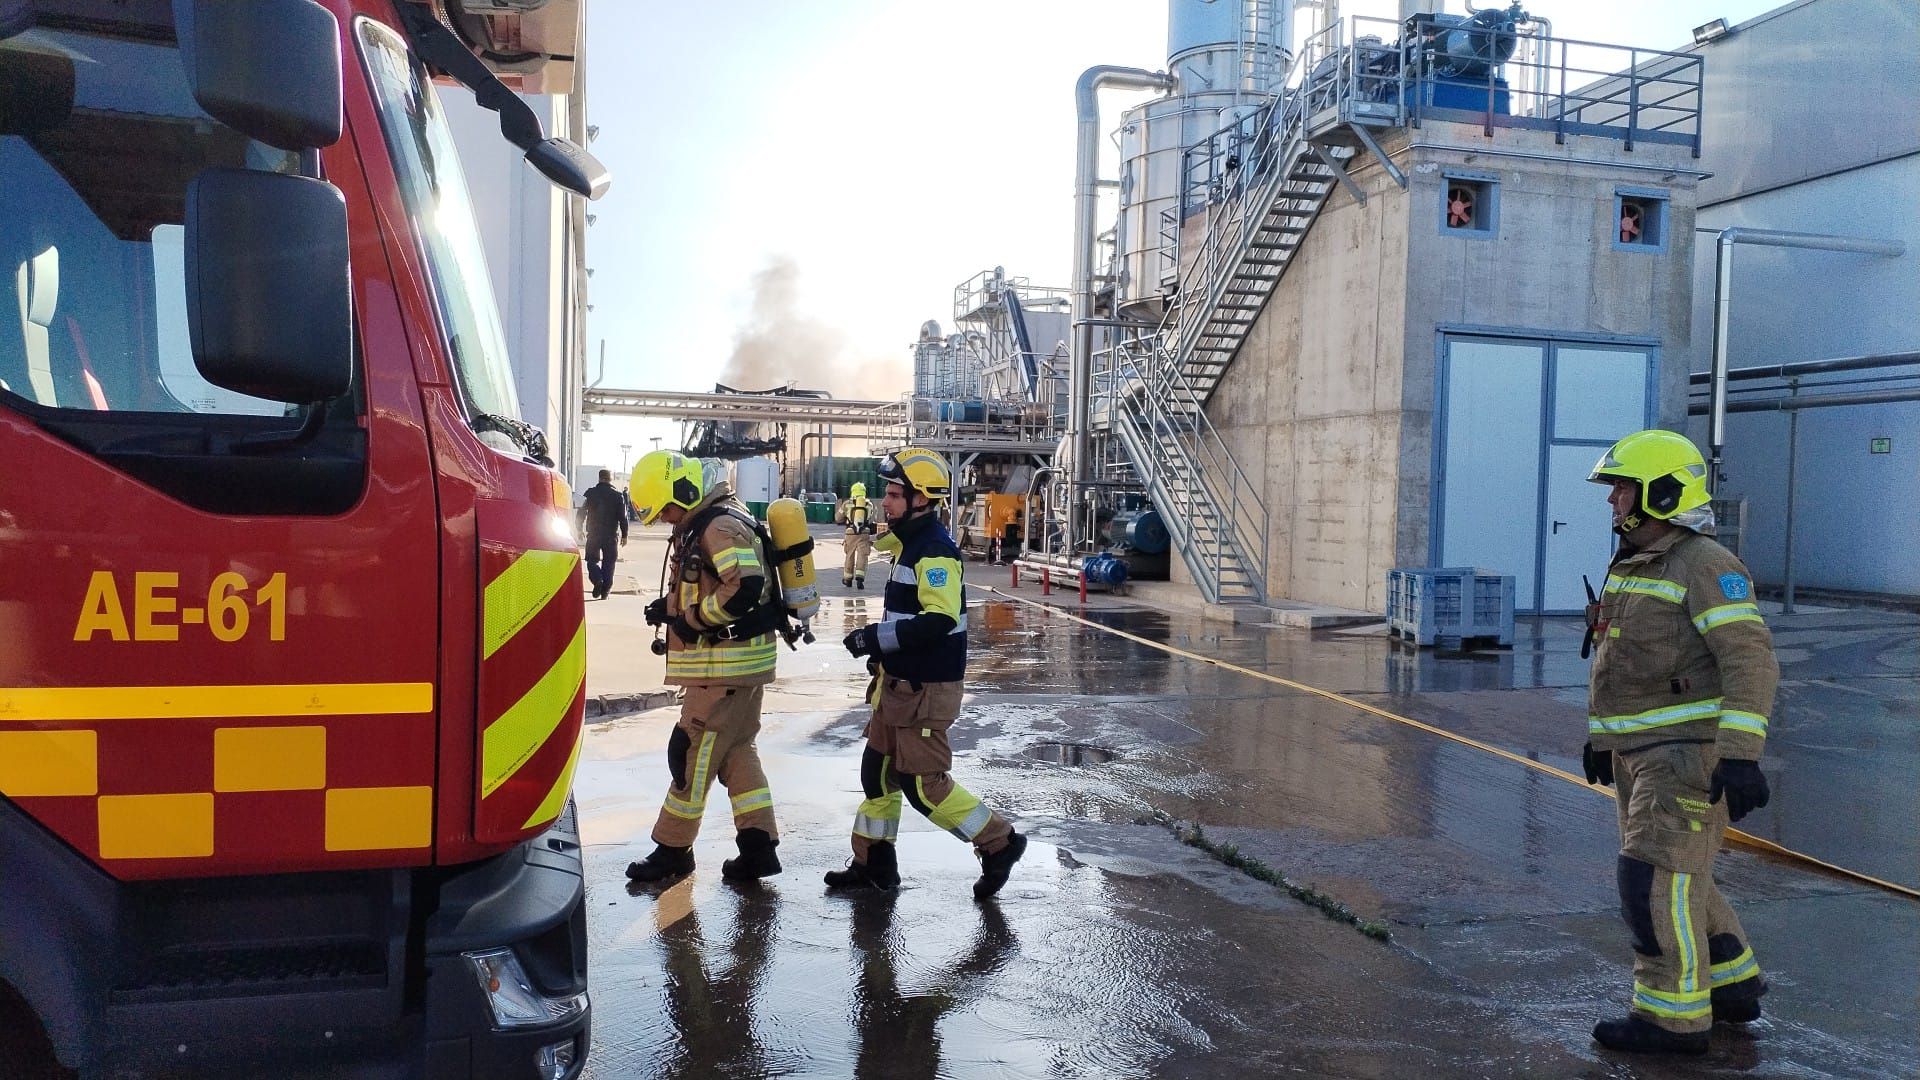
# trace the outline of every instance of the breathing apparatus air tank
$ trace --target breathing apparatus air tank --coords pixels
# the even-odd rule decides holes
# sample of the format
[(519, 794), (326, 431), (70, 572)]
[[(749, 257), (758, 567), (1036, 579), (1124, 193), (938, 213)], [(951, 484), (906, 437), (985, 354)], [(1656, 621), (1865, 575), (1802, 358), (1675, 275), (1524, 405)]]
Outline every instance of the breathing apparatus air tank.
[(767, 506), (766, 517), (770, 537), (777, 551), (768, 553), (770, 558), (777, 558), (776, 569), (789, 616), (799, 624), (803, 640), (813, 642), (809, 621), (818, 614), (820, 604), (810, 536), (803, 505), (793, 498), (780, 498)]

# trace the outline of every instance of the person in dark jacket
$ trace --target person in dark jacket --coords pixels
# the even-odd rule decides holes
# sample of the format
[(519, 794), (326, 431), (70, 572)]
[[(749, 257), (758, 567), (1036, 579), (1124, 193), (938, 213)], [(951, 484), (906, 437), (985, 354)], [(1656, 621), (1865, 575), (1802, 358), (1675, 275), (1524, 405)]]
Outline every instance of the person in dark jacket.
[(937, 516), (938, 505), (951, 496), (951, 476), (944, 458), (925, 448), (906, 447), (884, 458), (878, 475), (887, 487), (881, 506), (889, 531), (877, 544), (895, 560), (883, 596), (883, 621), (856, 628), (843, 641), (851, 655), (871, 657), (870, 714), (860, 772), (865, 799), (856, 810), (851, 839), (853, 859), (846, 869), (827, 872), (824, 882), (832, 889), (876, 888), (891, 891), (900, 885), (896, 849), (903, 799), (934, 824), (973, 846), (983, 869), (972, 890), (975, 900), (987, 900), (1000, 890), (1028, 844), (1011, 823), (953, 780), (949, 730), (960, 713), (967, 653), (967, 622), (961, 553)]
[[(611, 471), (603, 468), (599, 473), (599, 482), (585, 492), (583, 505), (584, 535), (588, 575), (594, 599), (605, 599), (610, 593), (617, 556), (617, 548), (626, 544), (628, 538), (627, 499), (611, 485)], [(618, 544), (614, 541), (617, 529)]]

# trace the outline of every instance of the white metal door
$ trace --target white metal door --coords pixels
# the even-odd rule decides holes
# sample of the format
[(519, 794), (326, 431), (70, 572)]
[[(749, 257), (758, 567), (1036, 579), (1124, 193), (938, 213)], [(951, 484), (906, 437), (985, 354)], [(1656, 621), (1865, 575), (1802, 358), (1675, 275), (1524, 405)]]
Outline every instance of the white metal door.
[(1447, 340), (1445, 438), (1441, 468), (1441, 566), (1475, 566), (1515, 578), (1517, 611), (1535, 608), (1538, 567), (1538, 531), (1534, 526), (1539, 511), (1543, 415), (1543, 386), (1546, 352), (1543, 343), (1515, 340), (1451, 339)]
[(1620, 438), (1648, 426), (1649, 353), (1642, 348), (1555, 344), (1551, 356), (1552, 408), (1541, 529), (1540, 612), (1579, 611), (1586, 600), (1581, 574), (1589, 575), (1598, 588), (1614, 546), (1605, 488), (1587, 482), (1587, 476), (1606, 448)]
[(1604, 448), (1576, 445), (1554, 445), (1549, 452), (1540, 610), (1547, 611), (1580, 610), (1586, 601), (1581, 575), (1587, 574), (1596, 590), (1600, 587), (1614, 546), (1606, 487), (1587, 482), (1588, 475)]

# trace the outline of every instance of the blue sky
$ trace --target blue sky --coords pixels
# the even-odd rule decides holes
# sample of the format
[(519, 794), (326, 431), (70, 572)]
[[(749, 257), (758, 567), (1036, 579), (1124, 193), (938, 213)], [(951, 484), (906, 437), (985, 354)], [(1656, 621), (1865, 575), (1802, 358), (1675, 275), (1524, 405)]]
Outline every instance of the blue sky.
[[(606, 386), (688, 390), (711, 389), (744, 333), (774, 325), (812, 359), (801, 362), (801, 381), (849, 397), (891, 397), (908, 389), (908, 346), (925, 319), (950, 323), (952, 286), (996, 264), (1043, 285), (1069, 285), (1075, 79), (1094, 63), (1165, 67), (1165, 0), (741, 0), (726, 4), (630, 0), (591, 0), (588, 11), (590, 121), (601, 130), (592, 150), (615, 175), (610, 194), (591, 207), (589, 368), (606, 340)], [(1778, 5), (1762, 0), (1563, 0), (1534, 6), (1562, 37), (1669, 49), (1688, 43), (1691, 28), (1718, 16), (1736, 24)], [(623, 441), (644, 452), (655, 434), (673, 440), (675, 425), (600, 418), (586, 438), (584, 463), (619, 465)], [(755, 310), (755, 278), (772, 266), (785, 290)], [(1342, 4), (1344, 15), (1392, 15), (1396, 4), (1364, 0)], [(1112, 119), (1131, 99), (1112, 93), (1105, 114)]]

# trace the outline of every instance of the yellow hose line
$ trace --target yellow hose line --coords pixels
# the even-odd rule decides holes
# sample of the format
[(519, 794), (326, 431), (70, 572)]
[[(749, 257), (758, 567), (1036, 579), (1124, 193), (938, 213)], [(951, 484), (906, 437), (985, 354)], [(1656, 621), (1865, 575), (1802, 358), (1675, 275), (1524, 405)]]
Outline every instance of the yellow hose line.
[[(1039, 609), (1053, 615), (1174, 655), (1329, 700), (1348, 707), (1438, 736), (1615, 798), (1614, 790), (1587, 784), (1583, 777), (1478, 740), (1353, 699), (1344, 695), (1185, 650), (1105, 625), (1040, 602), (1011, 594), (993, 586), (974, 586), (995, 595)], [(1818, 868), (1840, 876), (1920, 901), (1920, 890), (1845, 868), (1730, 827), (1725, 836), (1736, 843)]]

